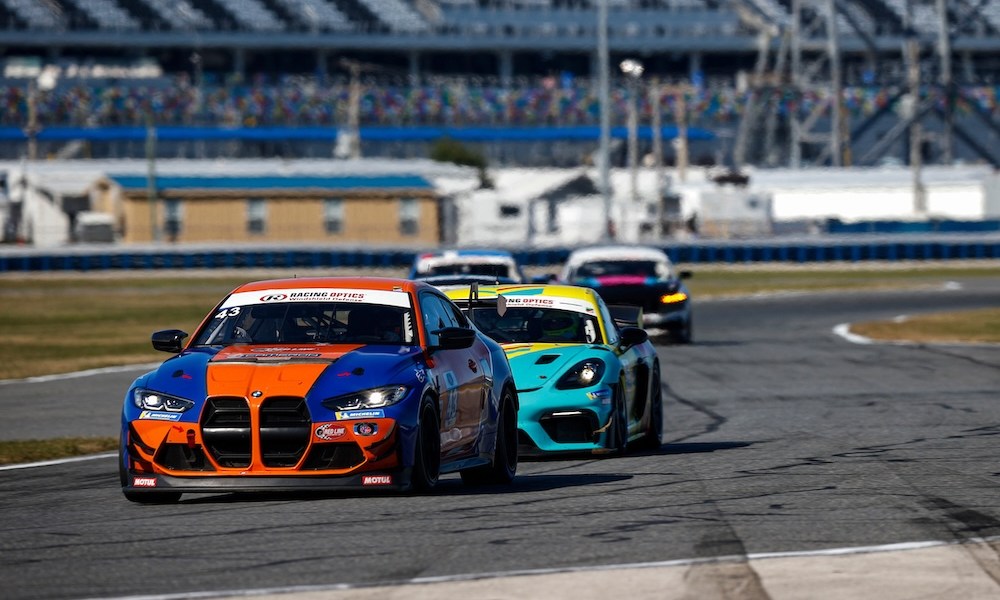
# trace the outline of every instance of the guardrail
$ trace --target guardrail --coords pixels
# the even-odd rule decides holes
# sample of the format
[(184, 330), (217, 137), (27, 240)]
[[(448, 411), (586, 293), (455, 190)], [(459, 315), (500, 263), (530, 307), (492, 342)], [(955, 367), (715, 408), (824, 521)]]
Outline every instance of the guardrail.
[[(0, 273), (23, 272), (142, 270), (179, 269), (304, 268), (385, 268), (408, 267), (421, 250), (405, 248), (312, 246), (308, 247), (271, 246), (115, 246), (80, 245), (49, 249), (18, 247), (0, 247)], [(975, 236), (928, 236), (912, 237), (890, 236), (841, 238), (834, 236), (814, 238), (712, 241), (702, 240), (688, 242), (650, 244), (663, 248), (674, 262), (681, 264), (706, 263), (792, 263), (920, 260), (979, 260), (1000, 259), (1000, 234)], [(561, 265), (574, 247), (552, 247), (512, 250), (518, 261), (525, 266)]]

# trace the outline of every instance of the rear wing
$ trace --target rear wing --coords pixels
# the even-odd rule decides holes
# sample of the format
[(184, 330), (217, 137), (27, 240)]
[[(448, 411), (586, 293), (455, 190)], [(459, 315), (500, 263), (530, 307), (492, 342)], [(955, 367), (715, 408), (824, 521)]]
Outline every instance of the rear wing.
[[(469, 293), (467, 297), (461, 298), (452, 298), (452, 300), (463, 312), (467, 312), (473, 308), (496, 307), (501, 316), (506, 310), (506, 299), (502, 296), (498, 296), (487, 298), (480, 298), (479, 293), (479, 285), (476, 281), (468, 285)], [(466, 287), (466, 285), (449, 287), (453, 290)]]
[(608, 308), (614, 321), (618, 327), (633, 327), (642, 328), (642, 306), (620, 305), (609, 305)]

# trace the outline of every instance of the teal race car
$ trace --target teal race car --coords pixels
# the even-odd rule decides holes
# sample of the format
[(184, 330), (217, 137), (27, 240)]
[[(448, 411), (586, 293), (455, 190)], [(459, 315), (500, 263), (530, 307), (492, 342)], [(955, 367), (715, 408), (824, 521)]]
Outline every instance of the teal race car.
[(637, 326), (642, 321), (640, 308), (608, 307), (597, 293), (587, 287), (551, 285), (504, 285), (447, 290), (446, 294), (462, 308), (481, 331), (502, 345), (511, 366), (520, 403), (518, 418), (518, 449), (521, 456), (542, 455), (552, 453), (622, 453), (629, 447), (660, 447), (663, 424), (663, 407), (660, 366), (656, 352), (645, 331)]

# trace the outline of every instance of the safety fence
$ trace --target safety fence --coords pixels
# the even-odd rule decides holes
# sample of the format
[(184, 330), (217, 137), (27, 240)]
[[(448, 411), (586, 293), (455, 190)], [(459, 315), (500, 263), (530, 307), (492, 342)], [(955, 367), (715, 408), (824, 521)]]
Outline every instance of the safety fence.
[[(208, 246), (105, 246), (90, 245), (52, 248), (0, 247), (0, 273), (31, 272), (192, 269), (289, 268), (318, 269), (328, 268), (379, 269), (407, 267), (423, 249), (366, 247)], [(701, 240), (677, 243), (651, 244), (663, 248), (674, 262), (681, 264), (715, 263), (726, 264), (755, 263), (817, 263), (878, 261), (979, 260), (1000, 259), (1000, 234), (967, 236), (853, 236), (849, 240), (827, 235), (820, 239), (716, 241)], [(511, 249), (515, 257), (523, 266), (562, 265), (574, 247), (548, 247), (528, 249)]]

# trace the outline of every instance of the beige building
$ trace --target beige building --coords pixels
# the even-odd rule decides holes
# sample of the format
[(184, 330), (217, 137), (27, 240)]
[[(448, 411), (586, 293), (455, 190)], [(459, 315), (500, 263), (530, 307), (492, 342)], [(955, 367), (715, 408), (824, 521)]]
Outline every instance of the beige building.
[(147, 177), (132, 175), (106, 175), (95, 187), (94, 210), (114, 215), (119, 239), (127, 244), (162, 240), (180, 242), (339, 242), (372, 244), (437, 245), (441, 240), (440, 202), (432, 184), (420, 175), (391, 174), (379, 176), (307, 175), (230, 176), (226, 175), (165, 176), (155, 179), (155, 193), (150, 195)]

